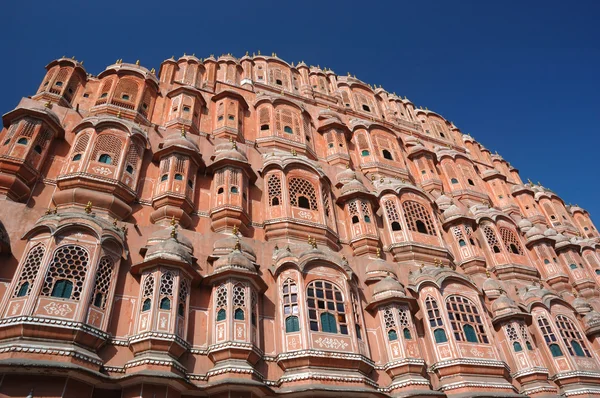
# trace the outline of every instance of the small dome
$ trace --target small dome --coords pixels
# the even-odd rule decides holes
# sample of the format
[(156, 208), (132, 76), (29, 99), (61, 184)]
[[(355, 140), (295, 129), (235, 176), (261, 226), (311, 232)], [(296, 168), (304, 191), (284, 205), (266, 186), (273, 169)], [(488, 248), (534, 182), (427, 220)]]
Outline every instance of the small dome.
[(554, 238), (557, 244), (558, 243), (569, 242), (569, 239), (563, 235), (559, 233), (558, 234), (554, 236)]
[(396, 272), (394, 269), (393, 265), (380, 258), (375, 259), (371, 259), (367, 265), (365, 271), (367, 281), (368, 280), (376, 279), (380, 279), (390, 275), (396, 276)]
[(542, 237), (544, 236), (542, 232), (538, 227), (534, 226), (529, 229), (528, 230), (525, 235), (526, 238), (529, 239), (535, 237)]
[(240, 152), (240, 151), (234, 143), (221, 143), (216, 146), (215, 151), (215, 155), (214, 162), (226, 159), (231, 160), (235, 160), (240, 162), (247, 163), (248, 161), (246, 155)]
[(245, 254), (252, 259), (256, 259), (256, 255), (251, 245), (245, 241), (239, 238), (235, 235), (230, 235), (226, 237), (218, 240), (214, 243), (213, 250), (213, 255), (217, 256), (221, 256), (225, 255), (234, 250), (238, 242), (238, 240), (240, 244), (240, 248), (241, 252)]
[(214, 271), (223, 271), (227, 269), (236, 269), (256, 273), (256, 266), (239, 250), (241, 249), (236, 248), (227, 255), (220, 258), (214, 263)]
[(373, 286), (373, 291), (372, 289), (373, 296), (377, 296), (385, 293), (394, 294), (398, 294), (404, 296), (406, 295), (405, 290), (402, 284), (396, 279), (390, 276), (387, 276)]
[(357, 179), (353, 179), (344, 184), (342, 188), (341, 189), (341, 194), (344, 195), (355, 192), (359, 192), (368, 193), (368, 191), (364, 185), (358, 180)]
[(419, 144), (419, 140), (416, 137), (412, 136), (408, 136), (404, 141), (404, 142), (407, 147), (414, 146)]
[(549, 237), (553, 237), (557, 235), (558, 234), (557, 231), (551, 228), (549, 228), (544, 231), (544, 235)]
[(164, 140), (163, 148), (166, 148), (174, 146), (184, 148), (193, 151), (199, 151), (199, 147), (185, 135), (180, 132), (173, 132), (167, 136)]
[(518, 225), (519, 229), (520, 229), (524, 232), (527, 232), (529, 228), (533, 227), (533, 224), (528, 219), (524, 218), (520, 220), (517, 225)]
[(502, 293), (499, 298), (495, 300), (492, 304), (491, 308), (494, 316), (500, 315), (507, 312), (512, 312), (519, 311), (518, 307), (514, 300)]
[(498, 281), (489, 277), (484, 281), (484, 282), (482, 286), (483, 291), (487, 293), (489, 292), (502, 290), (502, 288)]
[(353, 170), (349, 168), (345, 168), (345, 169), (341, 171), (337, 174), (336, 179), (338, 183), (345, 184), (351, 181), (352, 180), (356, 180), (357, 176), (354, 170)]
[(443, 213), (443, 215), (446, 220), (465, 215), (465, 212), (459, 207), (454, 204), (451, 204)]
[[(147, 242), (148, 245), (154, 245), (166, 240), (172, 239), (172, 228), (163, 228), (153, 233), (149, 238)], [(176, 239), (178, 243), (186, 247), (191, 252), (193, 252), (193, 246), (191, 240), (184, 235), (180, 231), (176, 231)]]
[(578, 313), (582, 315), (587, 313), (593, 310), (593, 308), (590, 303), (589, 303), (584, 299), (580, 297), (577, 297), (572, 303), (572, 305), (576, 310)]
[(158, 258), (166, 260), (171, 260), (183, 262), (191, 264), (193, 260), (189, 249), (179, 242), (174, 238), (170, 238), (149, 247), (145, 254), (144, 260), (147, 261)]
[(449, 197), (444, 194), (441, 194), (435, 201), (436, 203), (440, 209), (444, 210), (451, 206), (452, 205), (452, 201)]

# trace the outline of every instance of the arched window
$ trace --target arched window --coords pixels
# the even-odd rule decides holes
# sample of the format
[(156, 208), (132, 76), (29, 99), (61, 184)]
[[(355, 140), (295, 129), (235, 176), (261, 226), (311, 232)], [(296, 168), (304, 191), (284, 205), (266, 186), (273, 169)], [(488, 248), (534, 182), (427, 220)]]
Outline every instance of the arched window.
[(552, 329), (548, 320), (544, 316), (540, 316), (537, 320), (538, 322), (538, 326), (540, 330), (546, 344), (548, 346), (553, 357), (563, 356), (562, 351), (557, 343), (557, 339)]
[(51, 297), (62, 298), (71, 298), (73, 287), (73, 283), (69, 280), (62, 279), (56, 281), (53, 288), (51, 293)]
[(17, 144), (23, 145), (27, 145), (28, 141), (27, 139), (22, 137), (18, 139)]
[(112, 159), (110, 155), (106, 154), (101, 154), (99, 158), (98, 157), (98, 162), (107, 164), (111, 164), (112, 163)]
[(294, 133), (293, 129), (289, 126), (284, 126), (284, 132), (290, 134), (294, 134)]
[(340, 333), (348, 336), (348, 330), (345, 307), (343, 297), (341, 292), (337, 286), (329, 282), (319, 280), (311, 282), (307, 288), (307, 297), (308, 315), (310, 326), (310, 330), (334, 333), (338, 333), (338, 324)]
[(163, 297), (160, 302), (160, 307), (158, 307), (162, 310), (170, 310), (171, 308), (171, 302), (169, 298), (167, 297)]
[(237, 320), (244, 320), (245, 317), (244, 310), (240, 308), (237, 308), (234, 312), (234, 319)]
[(365, 150), (367, 149), (361, 151), (361, 156), (366, 157), (364, 156), (369, 156), (370, 154), (369, 150)]
[(382, 152), (383, 157), (388, 160), (394, 160), (392, 155), (391, 152), (385, 149)]
[(104, 309), (106, 304), (106, 299), (110, 291), (110, 288), (113, 275), (113, 260), (109, 257), (106, 256), (101, 258), (96, 275), (93, 298), (93, 305), (99, 308)]
[(312, 210), (318, 210), (316, 192), (314, 186), (308, 181), (304, 179), (298, 178), (291, 178), (289, 181), (289, 189), (290, 203), (292, 206), (299, 207)]
[(179, 284), (178, 301), (177, 314), (182, 317), (185, 315), (185, 312), (187, 300), (189, 289), (189, 282), (181, 277)]
[(397, 340), (398, 336), (396, 331), (392, 329), (391, 328), (388, 332), (388, 339), (389, 341), (393, 341)]
[(264, 131), (269, 130), (269, 125), (267, 124), (262, 124), (260, 128), (261, 131)]
[(294, 332), (298, 332), (300, 330), (299, 327), (299, 321), (297, 316), (288, 316), (285, 320), (285, 329), (286, 333)]
[(359, 222), (359, 217), (355, 215), (356, 216), (352, 216), (352, 223), (355, 224)]
[(29, 250), (22, 267), (21, 275), (20, 275), (15, 292), (13, 293), (13, 297), (23, 297), (29, 295), (29, 288), (35, 280), (41, 263), (45, 253), (45, 247), (39, 243), (38, 245)]
[(79, 300), (88, 269), (89, 256), (86, 250), (80, 246), (71, 244), (58, 247), (55, 251), (44, 281), (41, 294), (45, 296), (68, 298), (75, 300)]
[(163, 174), (161, 177), (161, 182), (167, 181), (168, 180), (168, 176), (167, 174)]
[(494, 231), (490, 226), (487, 225), (483, 227), (483, 231), (487, 242), (490, 247), (493, 251), (495, 253), (500, 253), (499, 242), (496, 235)]
[(226, 310), (227, 310), (227, 284), (222, 284), (217, 288), (215, 297), (216, 317), (216, 321), (222, 321), (226, 320), (227, 314)]
[(425, 301), (427, 313), (428, 318), (430, 326), (433, 330), (434, 336), (436, 343), (440, 343), (447, 342), (447, 337), (443, 328), (443, 322), (440, 311), (438, 307), (437, 301), (432, 297), (428, 296)]
[(460, 239), (459, 242), (459, 246), (462, 247), (466, 246), (466, 242), (462, 239)]
[(183, 179), (183, 178), (182, 174), (181, 174), (178, 173), (174, 175), (174, 179), (180, 181), (184, 180)]
[(458, 180), (455, 178), (451, 178), (451, 183), (454, 184), (458, 184)]
[(233, 185), (230, 189), (230, 192), (234, 194), (238, 194), (239, 192), (238, 187), (234, 186)]
[(403, 334), (404, 338), (408, 340), (412, 339), (412, 337), (409, 329), (408, 328), (404, 328), (403, 330)]
[(39, 145), (35, 145), (34, 150), (36, 153), (41, 154), (42, 152), (42, 147)]
[(581, 334), (572, 321), (564, 315), (558, 315), (556, 318), (556, 323), (561, 337), (571, 356), (590, 357), (592, 356), (586, 346)]
[(519, 242), (515, 234), (511, 229), (504, 227), (500, 227), (499, 229), (502, 240), (503, 241), (507, 251), (511, 253), (519, 255), (523, 255), (523, 251)]
[(417, 232), (430, 235), (436, 235), (436, 231), (433, 220), (426, 208), (418, 202), (407, 200), (402, 203), (403, 208), (408, 226), (411, 231)]
[(548, 259), (544, 259), (544, 264), (547, 264), (545, 265), (550, 264), (550, 261)]
[(518, 342), (514, 342), (513, 344), (513, 348), (515, 352), (520, 352), (522, 351), (522, 347), (520, 343)]
[(268, 177), (267, 182), (267, 189), (269, 197), (269, 202), (270, 206), (276, 206), (280, 205), (281, 201), (281, 180), (279, 176), (275, 174), (273, 174)]
[(570, 269), (577, 269), (577, 265), (572, 263), (570, 264), (569, 265)]
[(392, 230), (395, 231), (399, 231), (401, 230), (401, 226), (399, 222), (397, 221), (393, 221), (391, 227), (392, 225)]
[(473, 181), (474, 180), (468, 179), (467, 180), (467, 181), (469, 185), (473, 186), (475, 185)]
[(82, 156), (81, 154), (76, 154), (72, 159), (73, 161), (77, 161), (81, 160)]
[(150, 310), (151, 308), (151, 300), (152, 299), (148, 298), (144, 300), (142, 308), (142, 312), (145, 312)]
[(453, 295), (446, 298), (446, 307), (456, 341), (463, 341), (477, 343), (489, 343), (481, 317), (475, 304), (465, 297)]

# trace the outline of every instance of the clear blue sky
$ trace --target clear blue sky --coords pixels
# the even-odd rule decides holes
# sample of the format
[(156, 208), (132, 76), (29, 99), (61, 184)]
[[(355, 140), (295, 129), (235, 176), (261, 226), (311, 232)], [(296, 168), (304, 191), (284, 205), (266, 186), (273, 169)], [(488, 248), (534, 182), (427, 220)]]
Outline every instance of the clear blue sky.
[(1, 4), (2, 15), (0, 81), (0, 113), (12, 110), (21, 97), (34, 94), (44, 75), (44, 66), (51, 60), (64, 55), (84, 61), (88, 72), (97, 74), (118, 58), (158, 69), (161, 61), (171, 56), (193, 53), (200, 57), (230, 53), (239, 57), (247, 51), (275, 52), (289, 62), (301, 61), (330, 68), (339, 74), (350, 72), (366, 82), (379, 85), (443, 115), (493, 151), (497, 151), (519, 169), (524, 180), (531, 178), (554, 190), (567, 202), (577, 203), (589, 210), (600, 228), (600, 190), (597, 180), (600, 110), (600, 1), (409, 1), (267, 1), (186, 1), (182, 2), (147, 0), (133, 5), (133, 1), (9, 1)]

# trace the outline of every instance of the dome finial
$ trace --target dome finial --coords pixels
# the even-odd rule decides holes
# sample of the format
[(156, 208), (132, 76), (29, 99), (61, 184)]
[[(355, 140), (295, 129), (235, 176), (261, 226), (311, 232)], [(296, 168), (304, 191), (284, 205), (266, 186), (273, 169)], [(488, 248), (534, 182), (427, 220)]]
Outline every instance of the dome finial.
[(90, 214), (92, 211), (92, 202), (90, 201), (89, 200), (86, 206), (85, 206), (84, 210), (86, 214)]
[(378, 247), (376, 250), (376, 254), (377, 258), (381, 258), (381, 249)]
[(232, 234), (236, 236), (237, 236), (238, 232), (238, 228), (237, 225), (234, 225), (232, 230)]
[(241, 249), (241, 244), (239, 238), (236, 241), (236, 243), (234, 247), (234, 250), (240, 251)]
[(176, 220), (174, 214), (171, 219), (170, 224), (172, 227), (176, 225)]
[(186, 132), (184, 127), (182, 124), (181, 129), (181, 135), (182, 137), (186, 137)]

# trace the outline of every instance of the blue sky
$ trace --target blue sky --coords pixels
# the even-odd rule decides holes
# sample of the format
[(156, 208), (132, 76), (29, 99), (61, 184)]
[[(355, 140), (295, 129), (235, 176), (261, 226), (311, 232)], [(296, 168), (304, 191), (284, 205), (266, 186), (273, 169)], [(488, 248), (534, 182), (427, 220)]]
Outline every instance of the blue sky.
[(12, 110), (21, 97), (34, 94), (44, 75), (44, 66), (51, 60), (64, 55), (84, 61), (88, 72), (96, 74), (119, 58), (158, 69), (161, 61), (171, 56), (193, 53), (200, 57), (225, 53), (241, 56), (247, 51), (275, 52), (289, 62), (301, 61), (330, 68), (339, 74), (350, 72), (366, 82), (379, 85), (441, 114), (518, 168), (524, 180), (529, 178), (552, 189), (567, 202), (577, 203), (590, 211), (596, 222), (600, 224), (600, 190), (597, 180), (600, 110), (599, 80), (600, 60), (600, 1), (470, 1), (298, 1), (197, 1), (171, 2), (148, 0), (142, 2), (122, 1), (13, 1), (2, 3), (3, 18), (0, 45), (2, 49), (0, 113)]

